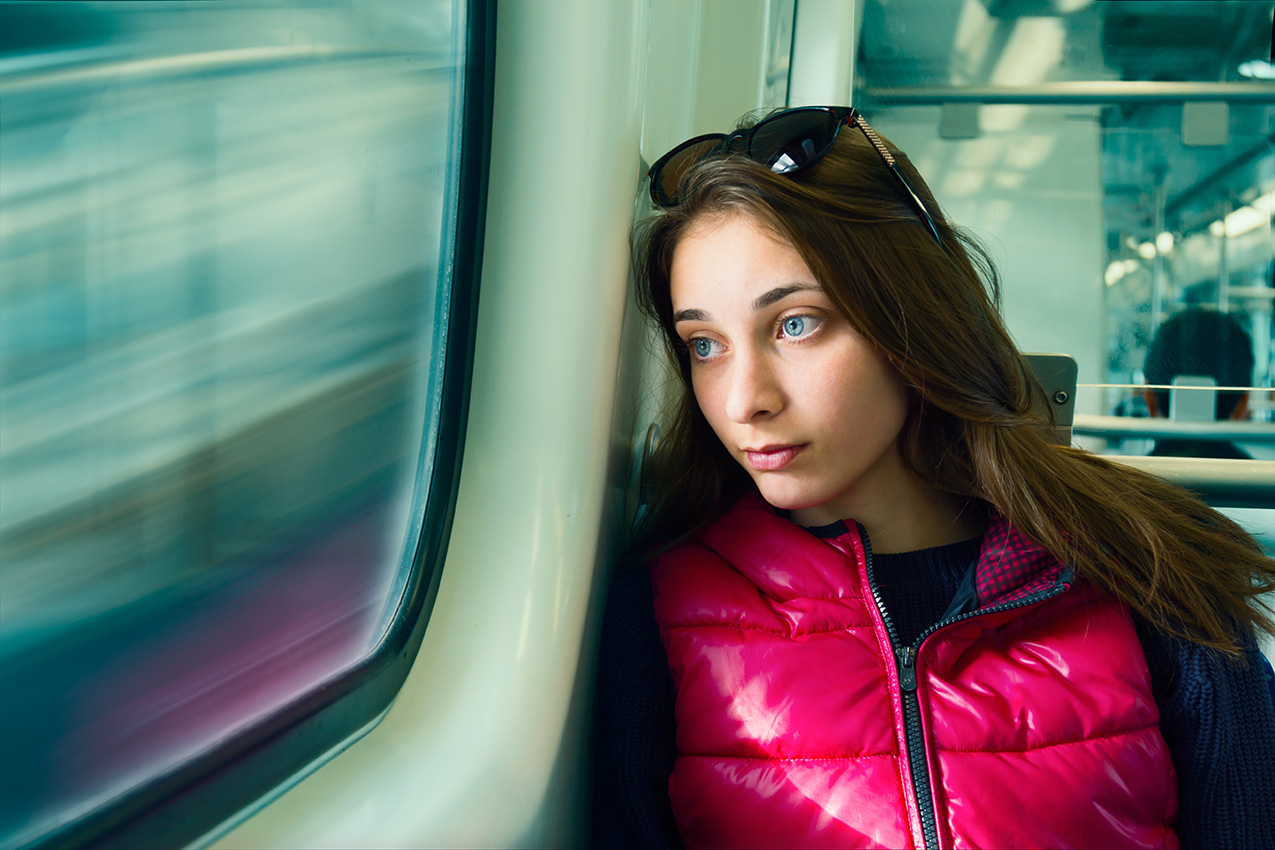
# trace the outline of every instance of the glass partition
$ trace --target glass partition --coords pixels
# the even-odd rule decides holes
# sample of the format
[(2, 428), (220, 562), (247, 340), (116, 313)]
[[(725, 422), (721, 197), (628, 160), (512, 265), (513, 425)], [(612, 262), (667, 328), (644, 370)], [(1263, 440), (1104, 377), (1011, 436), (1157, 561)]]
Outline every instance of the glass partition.
[[(1106, 454), (1208, 457), (1221, 466), (1275, 458), (1275, 401), (1272, 397), (1272, 310), (1275, 270), (1271, 215), (1275, 207), (1275, 77), (1271, 4), (1230, 1), (1132, 2), (1073, 0), (927, 2), (923, 0), (864, 0), (853, 101), (881, 132), (908, 152), (950, 217), (987, 245), (1003, 274), (1003, 316), (1022, 351), (1069, 353), (1078, 363), (1073, 440), (1087, 449)], [(1275, 505), (1227, 511), (1275, 554)]]
[(1271, 64), (1272, 8), (1245, 2), (1091, 2), (1080, 0), (1022, 3), (963, 2), (937, 5), (914, 0), (866, 0), (861, 30), (855, 101), (878, 129), (908, 152), (953, 220), (968, 227), (990, 248), (1004, 275), (1003, 309), (1009, 328), (1024, 351), (1068, 353), (1077, 359), (1076, 432), (1079, 443), (1098, 452), (1275, 459), (1275, 415), (1272, 411), (1272, 302), (1275, 268), (1271, 222), (1275, 201), (1275, 71)]

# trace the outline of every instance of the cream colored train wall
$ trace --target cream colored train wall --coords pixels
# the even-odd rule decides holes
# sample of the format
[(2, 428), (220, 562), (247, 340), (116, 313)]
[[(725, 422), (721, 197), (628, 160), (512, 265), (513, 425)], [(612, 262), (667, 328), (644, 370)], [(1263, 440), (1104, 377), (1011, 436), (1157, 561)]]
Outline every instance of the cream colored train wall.
[(582, 845), (586, 840), (588, 714), (602, 586), (614, 557), (631, 446), (659, 405), (661, 370), (647, 354), (648, 339), (630, 304), (628, 238), (645, 163), (691, 133), (721, 129), (760, 103), (769, 0), (503, 0), (498, 4), (494, 122), (486, 242), (471, 408), (457, 511), (439, 592), (417, 660), (400, 694), (379, 724), (214, 840), (218, 848), (315, 847), (493, 847)]

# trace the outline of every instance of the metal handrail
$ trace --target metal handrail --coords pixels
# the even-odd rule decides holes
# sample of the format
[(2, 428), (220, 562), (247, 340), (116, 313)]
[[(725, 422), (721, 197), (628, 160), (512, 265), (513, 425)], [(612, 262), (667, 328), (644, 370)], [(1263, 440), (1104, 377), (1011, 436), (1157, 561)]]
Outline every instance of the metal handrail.
[(1241, 460), (1219, 460), (1215, 459), (1108, 455), (1106, 459), (1150, 473), (1197, 494), (1205, 501), (1215, 507), (1260, 508), (1275, 508), (1275, 461)]
[(1072, 432), (1079, 435), (1131, 439), (1180, 439), (1275, 444), (1275, 425), (1264, 423), (1229, 421), (1199, 422), (1186, 422), (1160, 418), (1145, 418), (1079, 414), (1074, 417)]

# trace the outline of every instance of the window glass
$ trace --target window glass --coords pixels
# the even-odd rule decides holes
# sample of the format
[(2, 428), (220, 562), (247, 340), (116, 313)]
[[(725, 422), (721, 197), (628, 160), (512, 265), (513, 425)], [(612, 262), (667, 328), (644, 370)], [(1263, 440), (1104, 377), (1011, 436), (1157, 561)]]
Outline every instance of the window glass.
[(1275, 98), (1271, 5), (1245, 2), (1090, 2), (1082, 0), (1018, 3), (963, 2), (937, 5), (918, 0), (870, 0), (865, 4), (855, 98), (877, 128), (909, 153), (952, 218), (988, 245), (1004, 272), (1003, 309), (1009, 327), (1023, 351), (1070, 353), (1077, 361), (1076, 432), (1082, 445), (1102, 453), (1275, 458), (1275, 426), (1272, 413), (1272, 212), (1275, 208)]
[(87, 812), (211, 747), (367, 656), (382, 637), (411, 567), (432, 463), (431, 431), (435, 429), (455, 198), (461, 25), (450, 0), (351, 2), (0, 3), (0, 565), (0, 844), (20, 843)]

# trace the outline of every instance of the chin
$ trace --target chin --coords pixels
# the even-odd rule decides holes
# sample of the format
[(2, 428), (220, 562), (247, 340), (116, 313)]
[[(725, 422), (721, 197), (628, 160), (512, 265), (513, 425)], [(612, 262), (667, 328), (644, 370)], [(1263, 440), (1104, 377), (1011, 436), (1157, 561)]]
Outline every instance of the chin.
[(755, 479), (755, 484), (762, 498), (774, 508), (788, 511), (802, 510), (820, 505), (827, 501), (828, 497), (813, 493), (810, 488), (791, 481), (767, 481), (764, 477), (760, 480)]

